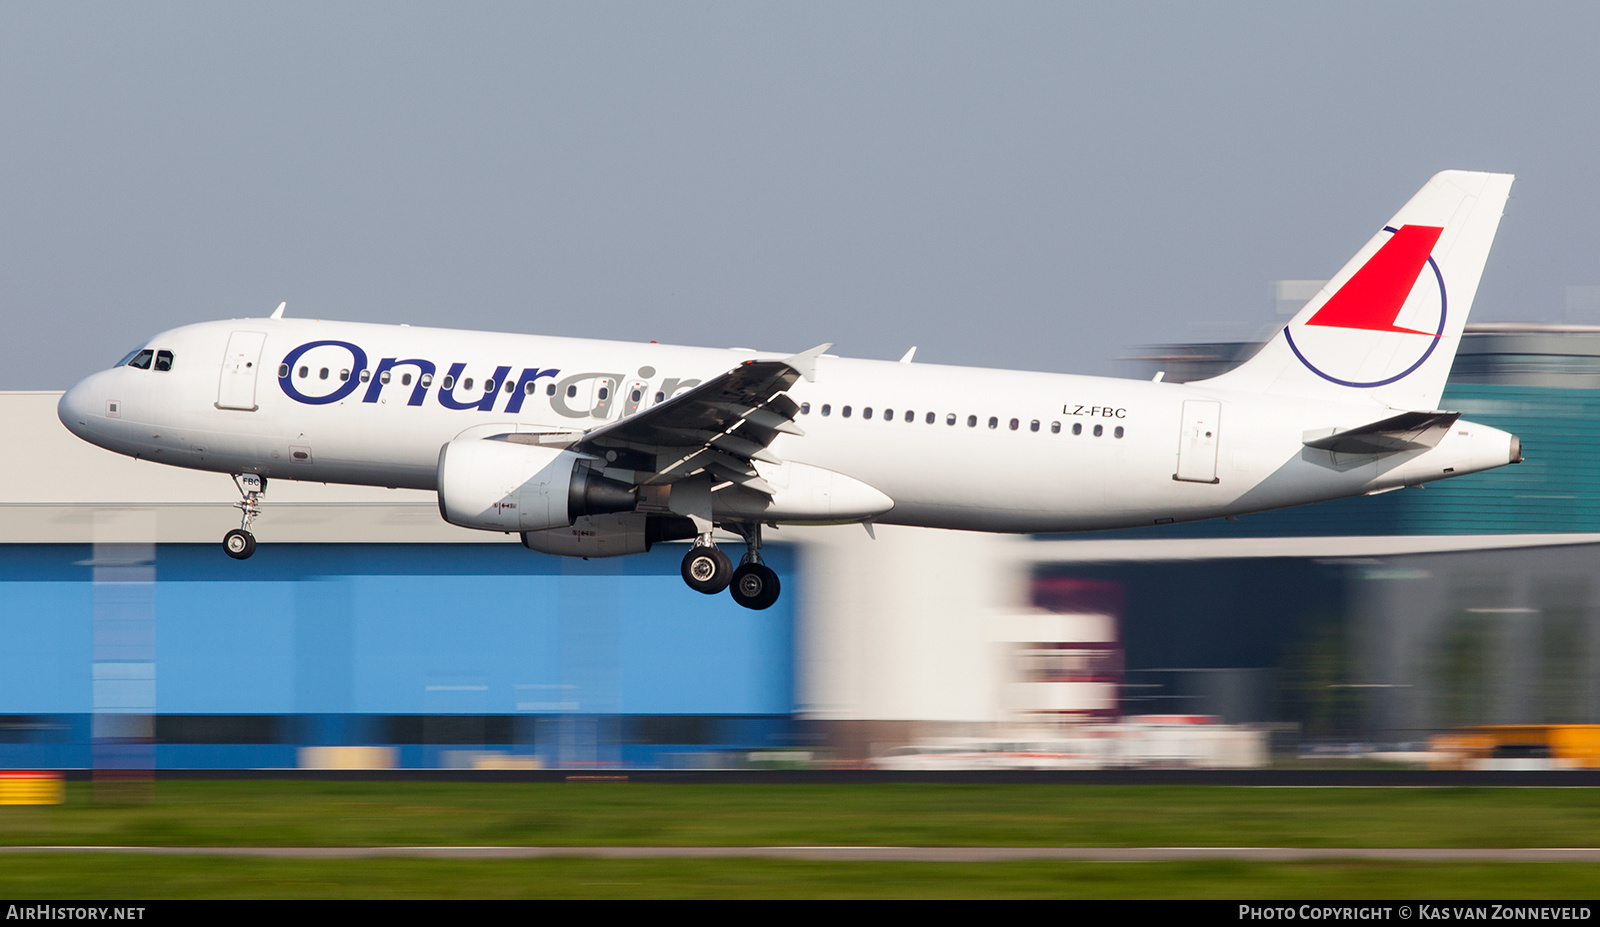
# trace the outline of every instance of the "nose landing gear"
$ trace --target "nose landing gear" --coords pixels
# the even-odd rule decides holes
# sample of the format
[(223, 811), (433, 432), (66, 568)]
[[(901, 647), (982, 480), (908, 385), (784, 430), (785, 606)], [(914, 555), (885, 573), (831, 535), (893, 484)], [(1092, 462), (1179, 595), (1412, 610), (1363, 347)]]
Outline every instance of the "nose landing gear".
[(256, 550), (256, 541), (249, 529), (261, 511), (259, 503), (266, 490), (266, 478), (254, 473), (235, 474), (233, 478), (243, 498), (233, 505), (241, 511), (241, 527), (227, 532), (223, 540), (223, 547), (229, 557), (239, 560), (248, 559)]

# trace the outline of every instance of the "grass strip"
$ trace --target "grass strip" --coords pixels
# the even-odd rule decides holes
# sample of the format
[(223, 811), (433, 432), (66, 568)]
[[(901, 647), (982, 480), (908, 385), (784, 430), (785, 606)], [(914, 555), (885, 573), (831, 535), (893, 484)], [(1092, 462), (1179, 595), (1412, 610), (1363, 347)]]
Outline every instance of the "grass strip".
[(437, 783), (167, 781), (154, 783), (147, 802), (97, 803), (88, 783), (70, 783), (67, 804), (50, 807), (0, 807), (0, 845), (317, 846), (451, 845), (642, 846), (875, 845), (880, 846), (1214, 846), (1502, 848), (1595, 846), (1600, 829), (1600, 791), (1572, 788), (1237, 788), (1233, 787), (883, 784), (861, 785), (691, 785), (628, 783)]
[(91, 899), (953, 899), (1059, 898), (1064, 899), (1566, 899), (1600, 897), (1600, 865), (1556, 863), (1375, 863), (1341, 860), (1283, 863), (1232, 861), (1122, 863), (1025, 861), (1002, 863), (870, 863), (732, 859), (682, 860), (372, 860), (247, 859), (181, 856), (156, 858), (77, 853), (8, 855), (0, 875), (0, 895), (58, 900)]

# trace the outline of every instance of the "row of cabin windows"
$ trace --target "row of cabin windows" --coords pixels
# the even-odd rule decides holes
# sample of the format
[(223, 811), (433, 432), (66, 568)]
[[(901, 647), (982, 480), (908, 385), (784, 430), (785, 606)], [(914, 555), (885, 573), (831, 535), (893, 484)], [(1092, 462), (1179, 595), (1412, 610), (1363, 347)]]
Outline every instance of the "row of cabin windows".
[[(910, 409), (903, 412), (903, 422), (914, 423), (918, 415)], [(945, 425), (956, 426), (960, 418), (954, 413), (948, 413), (945, 417)], [(938, 421), (937, 412), (925, 412), (924, 423), (931, 425)], [(882, 409), (881, 416), (884, 421), (895, 420), (895, 411), (891, 409)], [(1092, 426), (1092, 435), (1098, 437), (1105, 435), (1105, 425), (1096, 424)], [(874, 408), (865, 406), (861, 411), (861, 418), (871, 420), (874, 416)], [(979, 423), (979, 415), (967, 415), (966, 426), (976, 428)], [(999, 429), (1000, 417), (992, 416), (987, 419), (987, 428)], [(1058, 421), (1049, 423), (1049, 431), (1053, 434), (1060, 434), (1063, 425)], [(839, 409), (841, 417), (852, 418), (853, 406), (846, 405)], [(1011, 418), (1008, 424), (1009, 430), (1018, 431), (1021, 427), (1021, 419)], [(1073, 435), (1081, 435), (1084, 431), (1083, 423), (1073, 423), (1070, 430)], [(1040, 420), (1031, 420), (1028, 427), (1031, 432), (1039, 432), (1042, 426)], [(1119, 425), (1112, 430), (1113, 436), (1119, 439), (1125, 437), (1125, 428)], [(832, 415), (832, 404), (822, 404), (819, 411), (825, 417)], [(801, 403), (800, 409), (802, 416), (811, 412), (810, 403)]]
[[(515, 384), (510, 380), (497, 382), (492, 377), (483, 381), (482, 388), (485, 393), (494, 392), (500, 385), (507, 394), (515, 392)], [(300, 380), (312, 377), (311, 367), (302, 364), (294, 373)], [(414, 376), (410, 371), (399, 375), (399, 385), (408, 386), (412, 384)], [(446, 374), (441, 381), (441, 388), (448, 390), (455, 387), (455, 378)], [(316, 371), (316, 378), (327, 381), (332, 375), (331, 368), (323, 367)], [(432, 385), (434, 377), (432, 373), (423, 373), (420, 379), (420, 385), (426, 388)], [(378, 377), (380, 384), (390, 384), (393, 375), (391, 371), (385, 370)], [(529, 381), (524, 388), (526, 395), (534, 395), (538, 390), (538, 383)], [(359, 382), (366, 383), (372, 379), (371, 370), (361, 370), (358, 374)], [(462, 390), (473, 390), (475, 379), (468, 377), (461, 380)], [(351, 375), (350, 369), (340, 369), (337, 375), (341, 382), (348, 381)], [(291, 371), (287, 364), (279, 366), (278, 377), (289, 378)], [(556, 385), (548, 382), (545, 386), (545, 394), (553, 397), (556, 393)], [(569, 386), (566, 392), (568, 397), (574, 397), (578, 394), (576, 386)], [(603, 387), (599, 392), (599, 398), (603, 401), (609, 392)]]
[(171, 351), (163, 350), (141, 349), (126, 357), (121, 365), (147, 370), (151, 369), (163, 372), (170, 371), (174, 361), (174, 356)]
[[(492, 392), (501, 385), (507, 394), (515, 392), (515, 385), (510, 379), (498, 384), (493, 378), (483, 380), (483, 392)], [(311, 367), (302, 364), (294, 373), (302, 380), (311, 377)], [(433, 380), (433, 373), (423, 373), (419, 383), (423, 388), (431, 387)], [(413, 373), (405, 372), (400, 375), (400, 386), (410, 386), (413, 381)], [(453, 376), (445, 375), (441, 382), (441, 389), (450, 390), (455, 384)], [(328, 380), (332, 374), (331, 368), (323, 367), (316, 372), (317, 379)], [(534, 395), (538, 390), (538, 383), (531, 381), (524, 385), (524, 392), (528, 395)], [(597, 392), (598, 400), (604, 402), (609, 398), (610, 388), (602, 386)], [(630, 402), (637, 403), (643, 399), (642, 390), (636, 389), (630, 393)], [(365, 383), (370, 381), (372, 375), (370, 370), (361, 370), (358, 375), (359, 381)], [(279, 366), (278, 377), (283, 378), (290, 377), (290, 367), (285, 364)], [(381, 384), (391, 383), (391, 371), (385, 370), (378, 376)], [(548, 396), (556, 396), (557, 388), (554, 383), (546, 383), (544, 392)], [(461, 387), (465, 390), (473, 390), (474, 378), (462, 378)], [(565, 391), (567, 398), (575, 398), (578, 394), (578, 387), (570, 384)], [(351, 372), (348, 368), (337, 371), (340, 382), (349, 380)], [(658, 391), (654, 400), (658, 403), (665, 401), (665, 392)]]

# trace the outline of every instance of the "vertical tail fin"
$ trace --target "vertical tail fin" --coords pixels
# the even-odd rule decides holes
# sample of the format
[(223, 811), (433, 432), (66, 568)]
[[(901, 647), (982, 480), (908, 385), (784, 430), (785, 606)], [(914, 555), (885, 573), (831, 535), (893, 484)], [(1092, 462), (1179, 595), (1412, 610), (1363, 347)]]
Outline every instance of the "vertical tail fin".
[(1447, 171), (1434, 176), (1261, 351), (1243, 365), (1205, 383), (1219, 388), (1349, 401), (1372, 401), (1397, 410), (1429, 410), (1437, 408), (1514, 177), (1508, 174)]

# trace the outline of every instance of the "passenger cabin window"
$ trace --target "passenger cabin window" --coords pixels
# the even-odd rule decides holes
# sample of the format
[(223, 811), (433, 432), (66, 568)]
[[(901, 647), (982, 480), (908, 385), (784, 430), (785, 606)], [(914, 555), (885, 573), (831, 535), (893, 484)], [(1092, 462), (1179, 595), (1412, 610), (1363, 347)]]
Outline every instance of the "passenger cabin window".
[(1061, 424), (1058, 422), (1052, 422), (1050, 428), (1051, 434), (1059, 434), (1061, 430)]
[(991, 429), (997, 429), (999, 421), (997, 417), (991, 416), (988, 421), (988, 427)]
[(566, 396), (569, 398), (574, 398), (577, 394), (577, 387), (574, 385), (569, 385), (566, 391)]
[(304, 379), (308, 377), (309, 371), (309, 367), (303, 364), (298, 371), (299, 378)]
[(454, 384), (454, 378), (448, 374), (441, 380), (441, 388), (447, 391), (452, 389)]
[(1103, 435), (1104, 430), (1102, 425), (1094, 425), (1093, 433), (1095, 437), (1099, 437)]
[(504, 382), (504, 391), (508, 394), (513, 393), (515, 388), (510, 378)]
[(978, 422), (977, 415), (969, 415), (967, 421), (968, 427), (976, 427)]
[(371, 371), (366, 369), (361, 370), (358, 378), (360, 382), (365, 383), (370, 382), (371, 376)]
[(530, 396), (536, 393), (536, 384), (530, 380), (525, 386), (525, 394)]
[(950, 413), (947, 415), (946, 424), (949, 426), (955, 426), (957, 422), (957, 417), (955, 413)]
[(1019, 427), (1019, 420), (1015, 418), (1011, 418), (1009, 422), (1009, 430), (1017, 431)]
[(464, 390), (471, 391), (473, 387), (473, 378), (468, 377), (462, 380), (462, 387)]
[(1082, 423), (1074, 423), (1072, 427), (1072, 435), (1082, 435)]
[(842, 417), (847, 418), (851, 417), (852, 407), (848, 405), (842, 407), (841, 412)]
[(420, 378), (420, 385), (425, 388), (430, 387), (432, 382), (432, 373), (423, 373)]
[(820, 411), (821, 415), (825, 417), (829, 416), (831, 413), (831, 404), (822, 404)]
[(351, 371), (348, 369), (341, 369), (339, 379), (340, 377), (341, 382), (346, 382), (349, 380)]
[(158, 350), (155, 357), (154, 368), (157, 371), (170, 371), (172, 367), (174, 359), (172, 351)]
[(408, 372), (402, 375), (401, 379), (401, 383), (403, 386), (407, 386), (411, 385), (412, 377), (412, 373)]
[(126, 365), (140, 369), (150, 369), (154, 358), (154, 351), (149, 349), (138, 351)]
[(286, 364), (280, 364), (278, 371), (278, 376), (281, 378), (288, 378), (290, 374), (290, 367)]
[(894, 417), (894, 413), (893, 409), (885, 409), (883, 412), (883, 419), (886, 421), (892, 421)]
[(608, 399), (609, 391), (607, 387), (601, 387), (598, 391), (598, 399), (601, 401)]
[(487, 393), (495, 391), (497, 385), (495, 380), (491, 378), (484, 381), (484, 391)]
[(1030, 430), (1033, 432), (1038, 432), (1040, 429), (1040, 422), (1037, 420), (1032, 420), (1030, 424)]
[(391, 371), (385, 369), (379, 376), (380, 383), (387, 385), (391, 380)]
[(319, 374), (319, 379), (323, 380), (327, 380), (330, 375), (330, 368), (321, 368)]
[(1125, 433), (1123, 426), (1118, 426), (1113, 430), (1114, 437), (1119, 439), (1123, 438)]
[(547, 384), (546, 391), (547, 396), (553, 397), (556, 393), (556, 385), (553, 383)]
[(862, 414), (863, 419), (871, 419), (873, 415), (873, 411), (872, 407), (864, 407)]
[(810, 410), (810, 406), (809, 402), (803, 402), (800, 406), (800, 412), (802, 415), (809, 414)]

